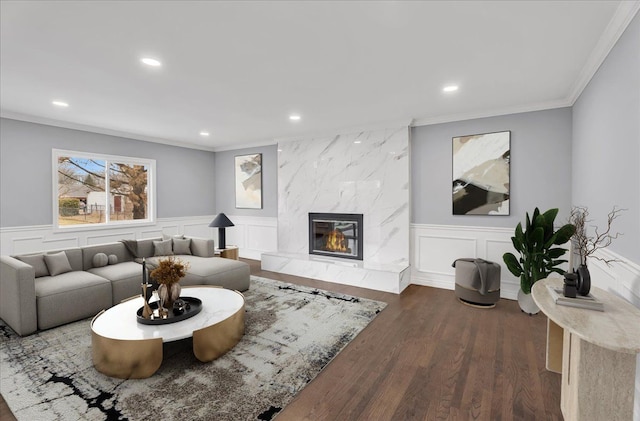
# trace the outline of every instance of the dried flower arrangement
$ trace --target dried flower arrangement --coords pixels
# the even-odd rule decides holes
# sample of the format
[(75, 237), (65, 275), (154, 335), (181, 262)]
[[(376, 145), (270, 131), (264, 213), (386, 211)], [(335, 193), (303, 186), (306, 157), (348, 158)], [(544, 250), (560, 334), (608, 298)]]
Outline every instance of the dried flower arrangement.
[(170, 285), (179, 282), (182, 277), (184, 277), (189, 266), (189, 262), (183, 262), (181, 259), (171, 256), (160, 260), (159, 259), (158, 266), (150, 274), (152, 278), (160, 284)]
[(608, 265), (618, 260), (614, 259), (607, 259), (593, 255), (597, 250), (605, 248), (611, 244), (614, 239), (618, 238), (622, 234), (617, 231), (614, 235), (611, 230), (613, 221), (618, 217), (621, 212), (627, 210), (614, 206), (612, 210), (608, 215), (606, 229), (602, 232), (594, 225), (594, 235), (588, 235), (587, 230), (587, 224), (592, 221), (588, 219), (589, 213), (587, 207), (578, 206), (574, 206), (571, 211), (569, 222), (573, 224), (576, 228), (573, 238), (574, 245), (580, 256), (580, 264), (585, 265), (589, 256), (602, 261)]

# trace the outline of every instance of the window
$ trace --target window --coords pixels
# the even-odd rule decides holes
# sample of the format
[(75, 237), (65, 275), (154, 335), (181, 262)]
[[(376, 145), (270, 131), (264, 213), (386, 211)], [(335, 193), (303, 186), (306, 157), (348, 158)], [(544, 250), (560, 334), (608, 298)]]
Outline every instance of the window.
[(146, 223), (155, 222), (155, 177), (155, 160), (94, 154), (73, 151), (53, 150), (54, 194), (54, 220), (61, 229), (72, 227), (89, 226), (94, 227), (108, 225)]

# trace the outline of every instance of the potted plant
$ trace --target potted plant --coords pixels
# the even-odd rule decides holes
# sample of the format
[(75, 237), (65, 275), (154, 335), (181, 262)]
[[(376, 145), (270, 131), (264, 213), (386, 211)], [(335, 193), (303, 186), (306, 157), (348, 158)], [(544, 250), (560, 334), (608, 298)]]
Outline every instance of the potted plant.
[(608, 215), (606, 229), (602, 232), (594, 225), (594, 233), (591, 237), (587, 232), (587, 223), (592, 221), (588, 219), (589, 213), (587, 207), (578, 206), (574, 206), (571, 211), (569, 222), (575, 226), (575, 232), (572, 238), (572, 243), (574, 248), (580, 256), (580, 263), (576, 270), (578, 277), (578, 292), (582, 295), (588, 295), (590, 290), (591, 284), (590, 273), (587, 266), (587, 257), (592, 257), (602, 261), (608, 265), (612, 262), (617, 261), (617, 259), (606, 259), (602, 257), (593, 255), (597, 250), (605, 248), (611, 244), (613, 240), (622, 234), (618, 233), (612, 234), (611, 229), (612, 223), (619, 215), (619, 213), (625, 210), (614, 206), (612, 210)]
[(524, 231), (520, 222), (515, 229), (515, 234), (511, 239), (514, 247), (520, 255), (519, 259), (512, 253), (504, 253), (503, 259), (509, 271), (515, 276), (520, 278), (520, 289), (518, 293), (518, 301), (522, 310), (529, 314), (535, 314), (539, 311), (529, 294), (534, 283), (549, 276), (553, 272), (564, 274), (563, 270), (557, 266), (568, 261), (559, 258), (565, 254), (567, 249), (556, 246), (564, 244), (570, 240), (576, 230), (573, 224), (565, 224), (556, 231), (554, 227), (554, 222), (558, 212), (557, 208), (550, 209), (542, 214), (536, 207), (531, 218), (527, 211)]

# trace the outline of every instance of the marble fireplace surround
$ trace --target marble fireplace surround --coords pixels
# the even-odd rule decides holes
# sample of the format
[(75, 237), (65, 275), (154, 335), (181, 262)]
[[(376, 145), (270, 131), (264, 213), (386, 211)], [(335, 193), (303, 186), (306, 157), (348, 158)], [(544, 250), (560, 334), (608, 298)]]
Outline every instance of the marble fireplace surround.
[[(262, 253), (262, 269), (391, 292), (400, 293), (410, 282), (409, 260), (410, 226), (410, 188), (409, 126), (278, 142), (278, 253)], [(321, 213), (362, 213), (364, 221), (363, 261), (322, 256), (313, 256), (308, 253), (308, 212)]]

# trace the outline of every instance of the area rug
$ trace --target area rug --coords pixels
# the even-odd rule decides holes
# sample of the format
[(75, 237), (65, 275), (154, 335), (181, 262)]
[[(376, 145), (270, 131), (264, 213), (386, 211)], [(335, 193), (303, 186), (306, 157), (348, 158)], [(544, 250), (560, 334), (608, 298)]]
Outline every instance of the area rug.
[(0, 391), (18, 420), (267, 420), (275, 418), (280, 410), (338, 354), (385, 307), (384, 303), (275, 281), (252, 276), (250, 289), (246, 293), (246, 332), (239, 344), (221, 358), (209, 363), (201, 363), (193, 356), (190, 339), (164, 345), (164, 359), (161, 367), (151, 378), (139, 380), (124, 380), (111, 378), (98, 373), (92, 366), (90, 320), (84, 320), (21, 338), (0, 321), (0, 335), (2, 342), (0, 349)]

